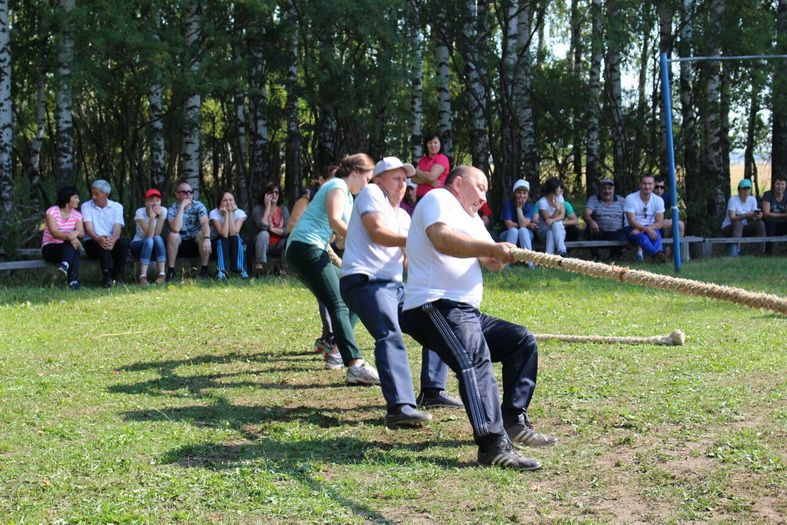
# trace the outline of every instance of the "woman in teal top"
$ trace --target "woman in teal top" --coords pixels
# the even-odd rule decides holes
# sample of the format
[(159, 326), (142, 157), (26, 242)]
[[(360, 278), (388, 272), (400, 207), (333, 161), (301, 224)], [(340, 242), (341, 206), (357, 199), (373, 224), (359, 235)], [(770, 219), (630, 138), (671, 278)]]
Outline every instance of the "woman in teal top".
[(367, 154), (355, 154), (346, 157), (342, 160), (334, 177), (324, 183), (312, 198), (310, 204), (288, 237), (285, 259), (288, 270), (305, 285), (328, 310), (332, 322), (335, 339), (340, 355), (326, 354), (326, 368), (338, 368), (343, 364), (348, 367), (346, 379), (348, 384), (379, 384), (379, 377), (376, 370), (363, 360), (352, 330), (358, 318), (351, 313), (341, 297), (339, 289), (339, 269), (331, 263), (328, 252), (330, 239), (335, 234), (337, 238), (345, 238), (352, 208), (353, 196), (362, 190), (371, 178), (375, 163)]

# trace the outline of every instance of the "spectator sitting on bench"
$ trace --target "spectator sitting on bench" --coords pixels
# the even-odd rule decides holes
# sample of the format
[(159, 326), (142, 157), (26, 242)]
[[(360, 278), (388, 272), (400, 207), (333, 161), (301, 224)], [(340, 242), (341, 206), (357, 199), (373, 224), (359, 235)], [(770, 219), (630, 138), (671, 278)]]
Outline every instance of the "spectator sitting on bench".
[(400, 203), (400, 207), (404, 209), (410, 217), (413, 214), (416, 202), (416, 196), (417, 184), (413, 182), (411, 178), (407, 178), (407, 186), (405, 196)]
[[(762, 198), (762, 209), (766, 232), (766, 236), (787, 235), (787, 194), (785, 191), (787, 188), (787, 179), (782, 175), (777, 175), (773, 180), (773, 185), (772, 190), (766, 191)], [(766, 253), (772, 253), (773, 243), (766, 243)]]
[(190, 184), (184, 181), (178, 184), (176, 192), (176, 202), (168, 209), (167, 218), (170, 231), (167, 238), (167, 260), (168, 266), (166, 278), (166, 282), (171, 282), (175, 276), (175, 265), (177, 257), (194, 257), (199, 255), (201, 263), (200, 277), (209, 278), (208, 267), (210, 255), (212, 251), (209, 228), (208, 211), (204, 204), (193, 199), (194, 190)]
[(215, 246), (217, 261), (216, 279), (225, 280), (229, 275), (229, 271), (238, 272), (242, 279), (247, 279), (248, 275), (245, 269), (245, 262), (243, 242), (240, 235), (242, 227), (247, 217), (246, 212), (238, 208), (233, 193), (228, 191), (223, 193), (219, 207), (212, 209), (208, 215), (211, 229), (211, 239)]
[(116, 282), (121, 280), (125, 269), (125, 264), (129, 254), (129, 241), (121, 235), (124, 226), (123, 207), (120, 203), (110, 200), (111, 187), (108, 181), (99, 179), (93, 182), (91, 186), (91, 200), (86, 202), (82, 206), (82, 212), (85, 232), (84, 243), (85, 251), (88, 257), (99, 260), (102, 272), (102, 285), (107, 288), (112, 287)]
[(49, 262), (60, 264), (57, 269), (67, 278), (68, 285), (71, 290), (76, 290), (80, 288), (79, 275), (80, 242), (79, 238), (84, 236), (83, 217), (77, 209), (80, 201), (77, 188), (71, 186), (66, 186), (58, 190), (56, 203), (45, 211), (45, 224), (41, 250), (43, 259)]
[(570, 242), (577, 241), (579, 237), (579, 221), (573, 207), (570, 202), (566, 200), (564, 194), (565, 190), (565, 186), (561, 183), (558, 195), (562, 200), (563, 205), (565, 209), (563, 223), (566, 233), (565, 240)]
[[(667, 213), (666, 210), (669, 206), (671, 210), (671, 194), (666, 191), (666, 179), (662, 176), (656, 176), (654, 179), (654, 188), (653, 193), (663, 199), (665, 207), (665, 217), (662, 221), (663, 228), (661, 232), (662, 238), (672, 236), (672, 226), (671, 213)], [(682, 239), (684, 237), (685, 225), (683, 221), (679, 220), (679, 234)]]
[[(726, 237), (732, 237), (739, 238), (745, 236), (752, 236), (761, 237), (765, 236), (765, 225), (762, 219), (763, 214), (758, 205), (757, 200), (752, 194), (752, 180), (743, 178), (738, 185), (738, 194), (730, 197), (722, 226), (722, 234)], [(730, 244), (729, 255), (733, 257), (739, 256), (740, 244)]]
[[(664, 203), (661, 197), (653, 194), (654, 178), (651, 174), (642, 174), (640, 178), (640, 190), (626, 196), (624, 206), (624, 227), (627, 239), (638, 246), (648, 255), (654, 258), (656, 262), (663, 263), (666, 259), (662, 245), (662, 239), (660, 231), (662, 225), (664, 210)], [(644, 258), (638, 254), (636, 260), (640, 263)]]
[[(502, 206), (501, 220), (505, 229), (501, 232), (499, 240), (513, 244), (523, 249), (532, 250), (532, 240), (538, 229), (538, 215), (534, 206), (529, 200), (530, 186), (527, 180), (522, 179), (515, 181), (513, 187), (513, 198), (509, 200), (504, 200)], [(528, 261), (527, 265), (530, 269), (535, 265)]]
[[(593, 241), (603, 240), (608, 241), (625, 241), (626, 237), (624, 229), (624, 197), (615, 194), (615, 181), (610, 178), (601, 179), (598, 194), (591, 196), (588, 200), (582, 216), (587, 226), (585, 232), (587, 239)], [(612, 246), (609, 253), (610, 258), (613, 262), (619, 258), (624, 248), (620, 246)], [(594, 261), (600, 261), (599, 248), (591, 248), (591, 255)]]
[(166, 209), (161, 206), (161, 193), (156, 189), (150, 189), (145, 193), (144, 206), (137, 209), (135, 215), (136, 231), (130, 245), (133, 255), (140, 259), (140, 266), (139, 283), (143, 285), (149, 284), (147, 277), (148, 268), (151, 261), (151, 257), (155, 257), (158, 264), (159, 273), (155, 284), (163, 284), (165, 279), (166, 257), (166, 247), (161, 234), (166, 217)]
[(258, 198), (258, 202), (252, 210), (252, 217), (255, 230), (255, 261), (254, 272), (260, 272), (267, 262), (268, 253), (280, 257), (286, 243), (287, 227), (290, 215), (289, 211), (286, 206), (280, 206), (283, 199), (279, 185), (273, 182), (267, 184), (265, 188)]
[(549, 178), (542, 186), (542, 192), (543, 196), (537, 203), (537, 207), (539, 215), (539, 223), (538, 236), (546, 245), (545, 253), (554, 254), (556, 250), (563, 257), (567, 256), (567, 252), (565, 244), (565, 227), (563, 223), (565, 216), (565, 209), (563, 205), (563, 199), (560, 193), (560, 188), (561, 184), (557, 178)]

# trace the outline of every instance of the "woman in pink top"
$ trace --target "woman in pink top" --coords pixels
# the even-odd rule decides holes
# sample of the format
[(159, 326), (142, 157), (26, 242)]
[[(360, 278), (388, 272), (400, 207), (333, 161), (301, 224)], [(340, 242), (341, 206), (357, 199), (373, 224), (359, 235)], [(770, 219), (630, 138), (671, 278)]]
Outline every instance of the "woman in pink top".
[(71, 186), (61, 188), (58, 192), (56, 204), (45, 211), (45, 226), (41, 249), (43, 259), (49, 262), (59, 263), (58, 270), (67, 278), (70, 289), (75, 290), (79, 288), (79, 262), (81, 245), (79, 240), (84, 234), (82, 214), (77, 210), (80, 202), (77, 189)]
[(448, 157), (442, 153), (442, 145), (440, 137), (435, 133), (431, 133), (424, 136), (424, 147), (426, 154), (418, 161), (415, 174), (411, 179), (418, 184), (416, 191), (416, 198), (419, 200), (427, 193), (433, 189), (443, 187), (445, 180), (449, 173), (450, 169)]

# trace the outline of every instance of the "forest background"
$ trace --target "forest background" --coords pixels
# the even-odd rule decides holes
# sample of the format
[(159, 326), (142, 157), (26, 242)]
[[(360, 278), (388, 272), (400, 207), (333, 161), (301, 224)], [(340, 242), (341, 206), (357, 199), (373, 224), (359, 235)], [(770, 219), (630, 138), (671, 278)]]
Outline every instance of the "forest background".
[[(112, 182), (114, 198), (133, 211), (149, 186), (161, 188), (169, 204), (176, 181), (188, 180), (209, 207), (226, 188), (234, 189), (241, 206), (248, 210), (267, 181), (279, 181), (291, 203), (307, 182), (345, 154), (363, 151), (376, 158), (391, 154), (413, 162), (420, 158), (423, 133), (439, 131), (452, 164), (471, 163), (490, 173), (490, 201), (496, 210), (516, 178), (527, 178), (534, 189), (550, 175), (561, 178), (574, 198), (594, 192), (601, 177), (615, 177), (618, 194), (635, 190), (640, 172), (666, 173), (661, 84), (657, 55), (688, 56), (787, 54), (787, 0), (703, 1), (547, 0), (141, 0), (127, 3), (108, 0), (0, 1), (0, 227), (7, 245), (30, 242), (42, 210), (53, 202), (57, 186), (71, 183), (87, 190), (90, 181), (101, 177)], [(673, 65), (673, 115), (679, 184), (690, 233), (707, 234), (718, 228), (730, 189), (730, 151), (744, 151), (744, 176), (754, 180), (756, 192), (771, 182), (757, 173), (756, 157), (771, 161), (771, 176), (787, 175), (787, 60), (685, 63)]]

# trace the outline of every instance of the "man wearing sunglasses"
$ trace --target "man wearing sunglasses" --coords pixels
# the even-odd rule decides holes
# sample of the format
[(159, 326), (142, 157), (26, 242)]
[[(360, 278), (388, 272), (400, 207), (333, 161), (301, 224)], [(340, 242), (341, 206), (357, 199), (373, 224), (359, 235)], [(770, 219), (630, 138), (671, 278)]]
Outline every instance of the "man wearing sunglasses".
[[(662, 223), (662, 238), (668, 237), (672, 237), (672, 228), (671, 211), (669, 211), (671, 207), (671, 194), (666, 189), (666, 179), (662, 176), (657, 176), (654, 180), (654, 185), (653, 194), (661, 197), (665, 204), (665, 217)], [(680, 237), (683, 238), (685, 229), (684, 222), (679, 220), (679, 227)], [(665, 252), (667, 255), (670, 247), (665, 247)]]
[(175, 264), (177, 257), (194, 257), (199, 255), (201, 262), (200, 277), (209, 278), (208, 265), (211, 252), (210, 232), (207, 207), (200, 202), (193, 199), (194, 190), (188, 182), (182, 182), (177, 185), (176, 196), (176, 201), (168, 210), (167, 218), (170, 232), (167, 238), (167, 270), (166, 281), (171, 282), (175, 275)]

